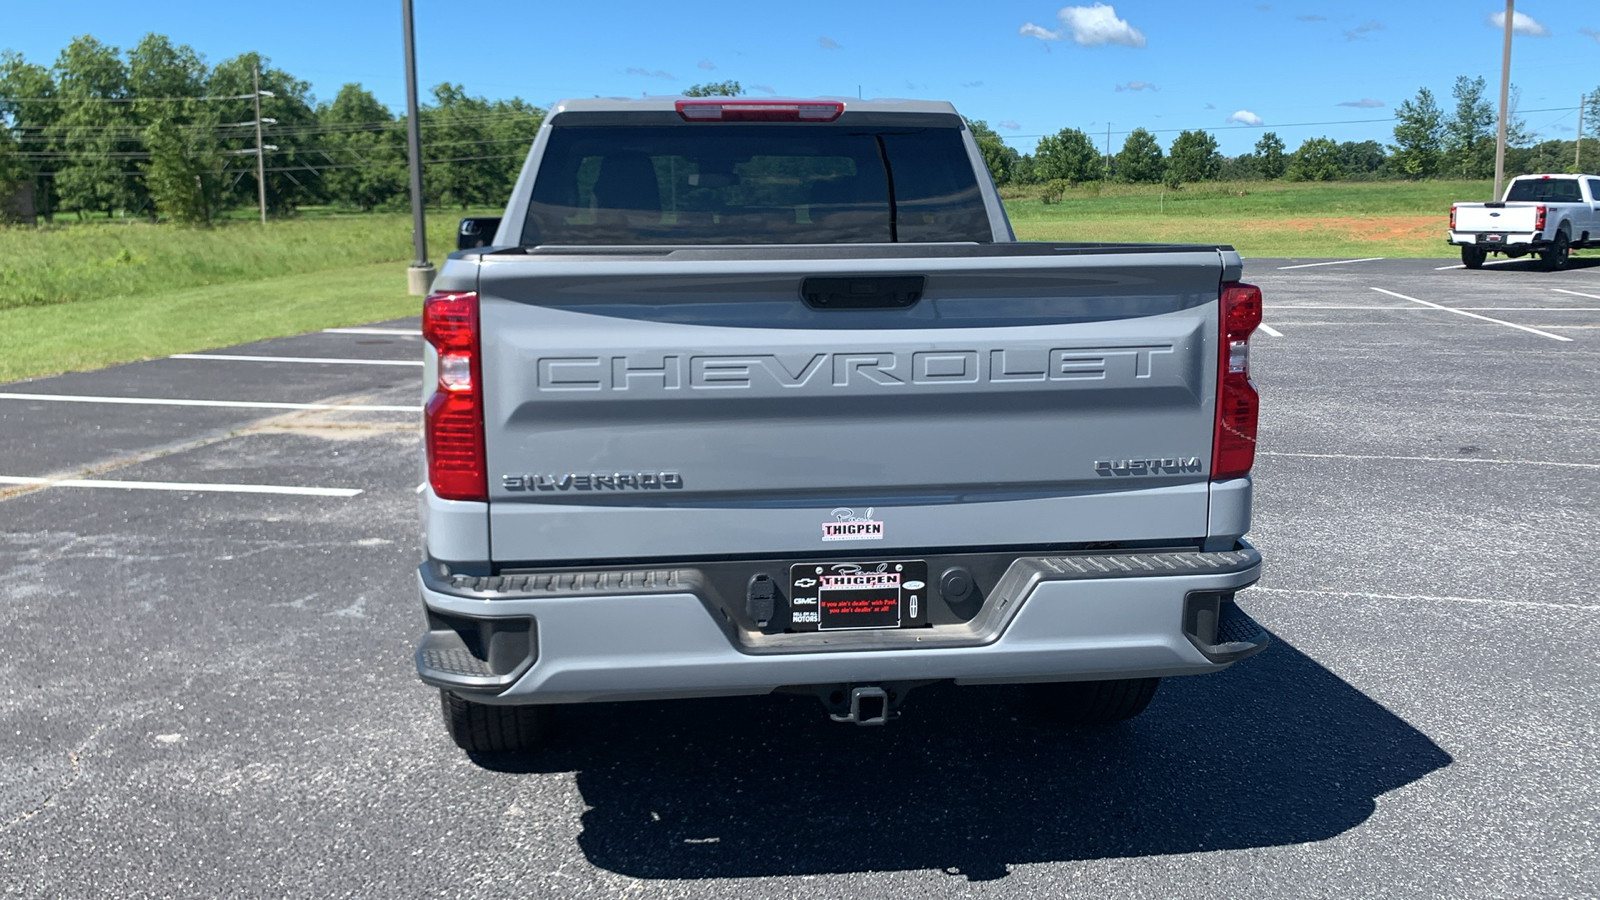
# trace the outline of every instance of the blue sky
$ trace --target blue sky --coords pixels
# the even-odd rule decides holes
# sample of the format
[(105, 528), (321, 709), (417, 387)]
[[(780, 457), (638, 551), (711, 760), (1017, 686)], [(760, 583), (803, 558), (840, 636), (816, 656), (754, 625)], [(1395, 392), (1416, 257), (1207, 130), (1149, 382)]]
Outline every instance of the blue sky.
[[(753, 93), (949, 99), (968, 117), (985, 119), (1021, 150), (1031, 150), (1039, 135), (1077, 126), (1119, 146), (1122, 133), (1137, 125), (1157, 132), (1164, 145), (1181, 128), (1208, 128), (1229, 155), (1248, 151), (1263, 130), (1275, 130), (1292, 149), (1308, 137), (1389, 141), (1393, 107), (1425, 85), (1446, 101), (1454, 75), (1484, 75), (1497, 91), (1501, 32), (1485, 20), (1504, 6), (1494, 0), (1350, 0), (1296, 3), (1124, 0), (1105, 6), (1000, 0), (981, 2), (846, 2), (519, 3), (416, 1), (420, 83), (451, 81), (487, 97), (520, 96), (541, 106), (567, 96), (669, 94), (700, 81), (737, 79)], [(395, 110), (404, 105), (399, 0), (290, 0), (258, 5), (172, 0), (154, 4), (61, 1), (48, 4), (9, 4), (0, 45), (47, 64), (74, 35), (86, 33), (125, 49), (151, 30), (191, 45), (214, 61), (254, 48), (313, 85), (316, 96), (330, 99), (344, 82), (361, 82)], [(1516, 9), (1531, 19), (1514, 41), (1513, 70), (1528, 125), (1544, 137), (1572, 138), (1579, 94), (1600, 87), (1600, 2), (1525, 0)], [(1258, 118), (1264, 128), (1238, 126)]]

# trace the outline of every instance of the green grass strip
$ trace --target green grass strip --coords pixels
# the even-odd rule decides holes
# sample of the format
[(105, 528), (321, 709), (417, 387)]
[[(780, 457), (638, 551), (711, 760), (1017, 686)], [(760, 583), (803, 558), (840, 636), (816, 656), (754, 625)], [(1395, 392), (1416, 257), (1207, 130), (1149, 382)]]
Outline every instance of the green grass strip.
[(407, 296), (405, 262), (362, 265), (130, 297), (117, 297), (0, 310), (0, 382), (221, 347), (268, 338), (419, 314), (420, 298)]

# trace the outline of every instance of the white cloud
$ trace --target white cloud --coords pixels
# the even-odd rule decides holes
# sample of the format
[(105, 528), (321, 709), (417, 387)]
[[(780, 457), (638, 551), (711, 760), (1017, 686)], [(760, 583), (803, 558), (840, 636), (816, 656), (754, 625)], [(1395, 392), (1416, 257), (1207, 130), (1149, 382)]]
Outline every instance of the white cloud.
[(1256, 114), (1247, 110), (1241, 109), (1228, 116), (1225, 122), (1230, 123), (1234, 123), (1251, 126), (1259, 126), (1264, 124), (1264, 120)]
[(1364, 39), (1367, 34), (1377, 31), (1383, 30), (1384, 26), (1380, 23), (1375, 21), (1368, 21), (1352, 29), (1344, 30), (1342, 33), (1347, 41), (1356, 41)]
[(763, 92), (770, 95), (776, 94), (775, 89), (769, 86), (756, 84), (749, 85), (752, 90)]
[[(1521, 12), (1513, 12), (1512, 29), (1514, 33), (1532, 37), (1546, 37), (1551, 36), (1549, 30), (1531, 17)], [(1486, 17), (1485, 21), (1487, 25), (1497, 29), (1503, 29), (1505, 25), (1505, 15), (1503, 11), (1489, 13)]]
[(717, 69), (716, 66), (708, 60), (701, 60), (697, 65), (698, 68), (709, 71)]
[(1213, 110), (1217, 107), (1210, 103), (1207, 103), (1204, 108), (1207, 110)]
[(1119, 84), (1114, 87), (1117, 92), (1130, 91), (1141, 91), (1148, 90), (1154, 92), (1159, 90), (1157, 86), (1152, 83), (1141, 81), (1131, 81), (1124, 84)]
[(638, 67), (630, 67), (625, 70), (627, 74), (645, 77), (659, 78), (667, 80), (676, 80), (674, 75), (661, 70), (648, 70)]
[(977, 81), (962, 83), (962, 88), (975, 88), (984, 86), (984, 82), (980, 80)]
[(1598, 43), (1600, 43), (1600, 31), (1592, 28), (1585, 27), (1578, 29), (1580, 33), (1592, 38)]
[(828, 37), (824, 36), (819, 38), (817, 43), (820, 48), (826, 50), (835, 50), (840, 48), (840, 44)]
[(1015, 131), (1020, 129), (1021, 126), (1015, 120), (1004, 120), (997, 123), (998, 126), (1004, 129)]
[(1146, 47), (1146, 37), (1125, 20), (1117, 18), (1113, 6), (1096, 3), (1092, 6), (1068, 6), (1058, 10), (1057, 17), (1063, 27), (1053, 32), (1029, 21), (1019, 28), (1018, 35), (1034, 37), (1043, 40), (1063, 40), (1069, 38), (1081, 47), (1114, 44), (1137, 48)]
[(1369, 108), (1379, 108), (1385, 105), (1382, 101), (1365, 97), (1359, 100), (1339, 102), (1337, 106), (1368, 109)]

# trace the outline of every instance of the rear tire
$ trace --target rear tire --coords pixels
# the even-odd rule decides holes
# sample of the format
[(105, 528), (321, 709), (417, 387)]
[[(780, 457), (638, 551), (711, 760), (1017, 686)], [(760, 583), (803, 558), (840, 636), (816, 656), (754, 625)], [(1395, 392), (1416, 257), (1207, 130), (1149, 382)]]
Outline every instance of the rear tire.
[(1566, 232), (1558, 232), (1551, 248), (1542, 254), (1543, 266), (1546, 271), (1558, 271), (1566, 268), (1570, 257), (1570, 239)]
[(1464, 245), (1459, 248), (1463, 265), (1469, 269), (1479, 269), (1483, 266), (1488, 254), (1487, 250), (1473, 246)]
[(1034, 684), (1029, 686), (1030, 704), (1048, 718), (1070, 725), (1089, 726), (1106, 725), (1132, 718), (1143, 712), (1152, 700), (1160, 682), (1159, 678), (1128, 679)]
[(546, 711), (540, 706), (506, 706), (475, 703), (441, 689), (441, 709), (446, 729), (458, 747), (470, 753), (499, 753), (535, 750), (541, 743), (546, 731), (545, 722)]

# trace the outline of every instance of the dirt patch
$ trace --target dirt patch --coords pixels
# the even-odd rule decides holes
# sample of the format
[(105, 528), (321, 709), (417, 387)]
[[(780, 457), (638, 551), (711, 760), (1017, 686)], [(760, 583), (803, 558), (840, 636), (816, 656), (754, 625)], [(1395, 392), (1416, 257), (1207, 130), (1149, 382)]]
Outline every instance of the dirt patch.
[(1369, 241), (1403, 241), (1422, 240), (1431, 237), (1442, 237), (1447, 224), (1438, 216), (1352, 216), (1346, 217), (1292, 218), (1244, 224), (1245, 230), (1254, 231), (1265, 228), (1273, 228), (1301, 233), (1330, 232), (1342, 239)]

